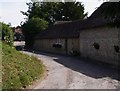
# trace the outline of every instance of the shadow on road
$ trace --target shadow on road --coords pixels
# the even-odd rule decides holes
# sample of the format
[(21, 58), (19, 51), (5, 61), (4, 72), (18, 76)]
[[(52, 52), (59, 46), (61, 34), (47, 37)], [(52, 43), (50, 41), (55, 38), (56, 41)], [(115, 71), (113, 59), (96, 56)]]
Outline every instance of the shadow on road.
[[(87, 76), (97, 79), (107, 77), (111, 77), (109, 78), (115, 79), (119, 81), (120, 81), (120, 76), (119, 72), (120, 70), (112, 68), (111, 69), (108, 65), (107, 67), (107, 64), (97, 64), (93, 62), (90, 60), (85, 59), (81, 58), (77, 58), (69, 56), (63, 55), (54, 54), (42, 52), (35, 52), (33, 53), (38, 54), (48, 56), (53, 58), (53, 60), (73, 70), (81, 73)], [(28, 51), (31, 52), (33, 51)]]

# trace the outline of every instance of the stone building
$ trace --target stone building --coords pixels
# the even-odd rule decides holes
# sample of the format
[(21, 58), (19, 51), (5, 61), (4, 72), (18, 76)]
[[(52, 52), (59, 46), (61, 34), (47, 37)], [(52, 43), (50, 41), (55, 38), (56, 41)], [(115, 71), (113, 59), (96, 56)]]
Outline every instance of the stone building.
[(77, 26), (75, 24), (77, 23), (71, 22), (67, 23), (57, 24), (51, 26), (46, 30), (45, 31), (41, 31), (40, 34), (37, 35), (35, 39), (34, 45), (34, 49), (39, 50), (51, 52), (57, 53), (68, 54), (75, 54), (73, 53), (78, 54), (79, 52), (79, 30), (78, 32), (79, 28), (78, 30), (79, 27), (75, 27)]
[[(81, 57), (83, 57), (95, 60), (104, 62), (112, 64), (117, 64), (115, 65), (119, 64), (120, 58), (120, 28), (116, 27), (109, 26), (109, 24), (110, 22), (104, 20), (98, 19), (100, 20), (93, 20), (86, 23), (88, 27), (87, 27), (83, 29), (81, 29), (79, 37), (80, 45), (80, 49)], [(97, 23), (98, 22), (100, 23)]]
[[(102, 8), (106, 6), (108, 4), (104, 4), (96, 10), (88, 19), (75, 21), (73, 22), (69, 22), (61, 24), (58, 24), (50, 26), (47, 30), (43, 31), (42, 31), (36, 36), (34, 44), (34, 48), (37, 50), (42, 50), (56, 53), (69, 54), (79, 54), (79, 56), (107, 63), (117, 65), (119, 65), (120, 59), (120, 27), (115, 26), (116, 25), (116, 21), (117, 23), (120, 21), (120, 17), (118, 17), (112, 21), (105, 18), (103, 17), (105, 16), (100, 13), (100, 8)], [(114, 26), (110, 26), (113, 25), (115, 25)]]

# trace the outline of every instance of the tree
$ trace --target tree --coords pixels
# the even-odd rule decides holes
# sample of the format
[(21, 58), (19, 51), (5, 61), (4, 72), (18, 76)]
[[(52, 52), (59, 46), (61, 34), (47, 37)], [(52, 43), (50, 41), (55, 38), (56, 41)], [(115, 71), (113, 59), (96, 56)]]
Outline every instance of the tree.
[(48, 22), (44, 21), (45, 20), (38, 18), (33, 18), (35, 17), (32, 18), (27, 21), (27, 22), (22, 25), (22, 30), (25, 37), (26, 48), (27, 47), (32, 47), (34, 42), (34, 38), (41, 30), (45, 30), (47, 27)]
[(7, 44), (11, 46), (13, 46), (13, 31), (12, 30), (7, 24), (3, 23), (0, 22), (0, 25), (2, 25), (2, 41), (3, 41)]
[(27, 46), (32, 46), (33, 42), (34, 42), (34, 38), (39, 32), (40, 31), (45, 29), (46, 27), (47, 29), (47, 24), (51, 25), (52, 24), (56, 21), (72, 21), (80, 19), (84, 19), (87, 15), (88, 14), (84, 14), (84, 5), (83, 5), (79, 2), (75, 2), (75, 1), (73, 2), (51, 2), (53, 3), (49, 2), (33, 2), (27, 3), (28, 7), (28, 11), (26, 12), (21, 11), (22, 14), (26, 16), (27, 16), (27, 18), (26, 22), (22, 24), (22, 29), (25, 37), (25, 41)]
[(57, 10), (57, 15), (55, 15), (55, 19), (58, 20), (68, 21), (72, 21), (80, 19), (84, 19), (87, 15), (87, 14), (88, 13), (84, 14), (84, 5), (79, 2), (64, 2), (60, 3), (58, 7), (59, 7), (59, 10)]
[(28, 18), (29, 19), (33, 17), (38, 17), (45, 20), (49, 22), (49, 24), (53, 24), (54, 22), (59, 20), (60, 21), (72, 21), (80, 19), (84, 19), (87, 15), (87, 13), (84, 13), (84, 5), (79, 2), (74, 1), (72, 2), (51, 2), (53, 3), (49, 2), (37, 2), (27, 3), (28, 7), (28, 11), (27, 12), (23, 12), (22, 10), (23, 15), (26, 15)]

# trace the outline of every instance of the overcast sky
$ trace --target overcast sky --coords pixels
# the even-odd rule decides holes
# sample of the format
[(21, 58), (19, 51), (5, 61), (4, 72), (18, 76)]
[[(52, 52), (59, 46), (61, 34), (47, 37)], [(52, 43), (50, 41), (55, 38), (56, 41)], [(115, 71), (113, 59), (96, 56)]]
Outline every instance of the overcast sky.
[[(27, 11), (28, 7), (27, 8), (26, 2), (28, 2), (31, 0), (0, 0), (0, 21), (1, 21), (8, 24), (9, 23), (13, 24), (12, 25), (12, 26), (16, 26), (20, 25), (20, 22), (23, 21), (24, 21), (25, 16), (24, 16), (19, 12), (22, 11)], [(85, 12), (88, 12), (89, 17), (93, 12), (94, 12), (96, 8), (100, 6), (103, 2), (103, 0), (77, 0), (80, 1), (84, 4), (85, 8)]]

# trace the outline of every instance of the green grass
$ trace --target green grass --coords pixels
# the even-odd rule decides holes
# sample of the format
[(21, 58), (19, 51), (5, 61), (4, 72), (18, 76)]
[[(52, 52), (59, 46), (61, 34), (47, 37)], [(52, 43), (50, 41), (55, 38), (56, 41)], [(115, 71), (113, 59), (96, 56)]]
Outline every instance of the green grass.
[(2, 89), (15, 89), (26, 88), (26, 86), (30, 85), (34, 80), (42, 76), (42, 75), (44, 71), (44, 67), (41, 61), (36, 58), (32, 56), (32, 57), (29, 56), (21, 53), (17, 51), (13, 48), (12, 48), (9, 46), (3, 43), (2, 46)]

